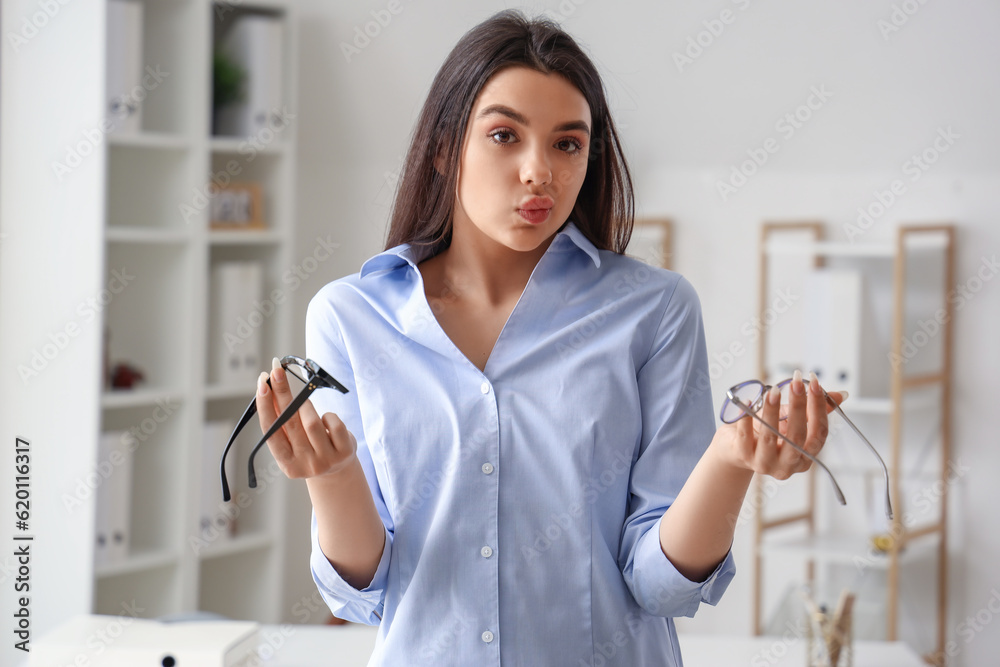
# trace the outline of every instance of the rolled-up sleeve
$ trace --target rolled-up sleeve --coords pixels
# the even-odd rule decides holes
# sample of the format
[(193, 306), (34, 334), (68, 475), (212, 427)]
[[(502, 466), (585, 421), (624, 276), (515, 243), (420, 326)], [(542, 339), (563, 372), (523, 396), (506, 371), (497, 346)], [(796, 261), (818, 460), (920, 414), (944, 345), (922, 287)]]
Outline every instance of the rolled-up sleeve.
[(316, 362), (349, 390), (345, 395), (333, 389), (320, 389), (309, 398), (320, 416), (330, 411), (339, 417), (357, 441), (357, 454), (385, 531), (385, 544), (376, 572), (368, 586), (360, 590), (345, 581), (332, 565), (320, 547), (315, 510), (311, 516), (311, 536), (312, 546), (310, 565), (312, 576), (323, 598), (333, 613), (344, 620), (375, 625), (379, 623), (383, 613), (385, 593), (393, 541), (393, 522), (381, 490), (370, 451), (365, 436), (354, 373), (340, 331), (332, 301), (335, 284), (330, 284), (319, 292), (310, 302), (306, 317), (306, 352), (308, 357)]
[(342, 578), (323, 553), (318, 541), (317, 521), (313, 511), (311, 521), (312, 549), (310, 559), (311, 574), (324, 600), (334, 615), (345, 620), (377, 626), (383, 616), (385, 584), (387, 578), (391, 552), (392, 536), (386, 528), (385, 545), (378, 566), (370, 584), (359, 591)]
[(639, 605), (654, 615), (674, 617), (684, 616), (693, 617), (702, 602), (714, 605), (718, 603), (735, 574), (735, 564), (731, 550), (706, 580), (702, 582), (692, 582), (678, 571), (661, 550), (659, 532), (662, 514), (640, 538), (632, 558), (631, 569), (632, 580), (629, 585)]
[(639, 452), (632, 469), (628, 515), (623, 530), (619, 561), (626, 584), (638, 604), (651, 614), (667, 617), (693, 616), (702, 602), (717, 603), (736, 573), (731, 551), (705, 581), (693, 582), (681, 575), (661, 550), (659, 535), (662, 517), (672, 503), (716, 433), (708, 369), (707, 353), (699, 300), (687, 279), (679, 276), (664, 308), (650, 346), (650, 353), (637, 375), (643, 424)]

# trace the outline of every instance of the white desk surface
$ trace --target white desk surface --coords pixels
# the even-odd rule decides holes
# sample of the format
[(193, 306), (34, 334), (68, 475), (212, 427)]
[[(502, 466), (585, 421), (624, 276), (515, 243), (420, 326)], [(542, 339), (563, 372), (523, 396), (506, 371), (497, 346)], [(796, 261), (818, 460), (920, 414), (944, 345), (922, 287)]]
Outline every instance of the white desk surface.
[[(282, 645), (271, 658), (262, 663), (269, 667), (365, 667), (375, 643), (376, 627), (350, 624), (330, 627), (298, 625), (284, 627), (289, 630)], [(780, 637), (736, 637), (711, 635), (680, 635), (680, 641), (685, 667), (754, 667), (765, 664), (770, 667), (805, 666), (805, 640), (797, 639), (786, 642)], [(887, 643), (883, 642), (859, 641), (855, 643), (854, 667), (927, 667), (912, 649), (900, 642)], [(275, 626), (262, 626), (262, 637), (266, 637)]]

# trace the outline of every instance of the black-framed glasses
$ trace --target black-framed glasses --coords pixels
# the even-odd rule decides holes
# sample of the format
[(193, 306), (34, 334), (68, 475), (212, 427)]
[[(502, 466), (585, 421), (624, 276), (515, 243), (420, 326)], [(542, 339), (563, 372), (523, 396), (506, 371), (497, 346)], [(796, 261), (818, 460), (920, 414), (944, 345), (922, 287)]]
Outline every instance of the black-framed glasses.
[[(725, 423), (730, 424), (736, 422), (745, 415), (749, 415), (820, 467), (828, 476), (833, 486), (840, 504), (846, 505), (846, 500), (833, 474), (823, 463), (758, 416), (757, 412), (761, 409), (768, 393), (773, 387), (758, 380), (749, 380), (731, 387), (727, 392), (727, 396), (720, 411), (720, 419)], [(821, 388), (826, 399), (867, 446), (876, 457), (883, 471), (885, 486), (885, 511), (888, 518), (893, 518), (889, 489), (889, 477), (887, 467), (878, 452), (833, 399)], [(781, 404), (787, 404), (792, 377), (775, 385), (782, 393)], [(802, 381), (807, 387), (810, 380), (803, 378)], [(785, 420), (788, 416), (780, 416), (780, 420)]]
[[(295, 377), (304, 383), (305, 387), (282, 412), (252, 450), (248, 462), (248, 479), (250, 488), (255, 488), (257, 484), (253, 461), (258, 451), (288, 420), (309, 398), (314, 391), (320, 388), (332, 388), (344, 393), (349, 393), (347, 389), (312, 360), (290, 355), (280, 359), (280, 364), (287, 374)], [(228, 502), (231, 496), (225, 468), (226, 456), (241, 431), (256, 412), (256, 392), (233, 432), (224, 450), (220, 464), (223, 495), (224, 500)], [(271, 386), (270, 376), (267, 380), (267, 386)]]

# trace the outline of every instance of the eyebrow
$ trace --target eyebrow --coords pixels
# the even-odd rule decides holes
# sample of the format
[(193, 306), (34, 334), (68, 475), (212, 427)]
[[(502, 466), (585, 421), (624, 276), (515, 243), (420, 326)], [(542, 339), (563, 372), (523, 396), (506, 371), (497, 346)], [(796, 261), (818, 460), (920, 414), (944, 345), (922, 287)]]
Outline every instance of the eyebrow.
[[(509, 118), (525, 126), (530, 126), (529, 122), (522, 114), (511, 108), (501, 104), (492, 104), (481, 110), (477, 116), (477, 119), (486, 117), (492, 115), (501, 115)], [(581, 120), (577, 120), (561, 124), (554, 128), (554, 131), (559, 132), (575, 130), (579, 130), (585, 132), (589, 137), (590, 133), (590, 129), (587, 123)]]

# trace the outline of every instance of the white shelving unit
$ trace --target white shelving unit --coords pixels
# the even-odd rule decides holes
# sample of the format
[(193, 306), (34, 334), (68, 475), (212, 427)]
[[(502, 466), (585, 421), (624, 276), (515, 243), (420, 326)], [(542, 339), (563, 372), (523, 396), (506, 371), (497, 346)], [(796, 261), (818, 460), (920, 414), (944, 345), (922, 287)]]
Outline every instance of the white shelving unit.
[[(293, 12), (284, 1), (211, 2), (207, 0), (131, 0), (143, 4), (143, 64), (170, 73), (143, 100), (142, 130), (132, 135), (111, 134), (106, 145), (106, 219), (104, 241), (106, 272), (124, 269), (134, 277), (101, 314), (111, 335), (105, 342), (111, 363), (127, 361), (142, 369), (144, 381), (137, 389), (104, 390), (100, 400), (100, 429), (105, 432), (143, 426), (144, 437), (128, 458), (132, 469), (130, 549), (126, 559), (95, 567), (92, 612), (114, 614), (133, 601), (149, 617), (200, 609), (239, 619), (273, 623), (282, 621), (281, 592), (285, 553), (283, 538), (287, 484), (266, 450), (256, 460), (259, 488), (247, 489), (246, 464), (249, 449), (261, 434), (255, 422), (246, 428), (235, 448), (238, 476), (230, 481), (234, 491), (235, 535), (228, 539), (204, 540), (199, 527), (203, 431), (206, 421), (239, 418), (256, 389), (253, 383), (223, 387), (208, 380), (217, 341), (209, 340), (211, 267), (224, 260), (258, 260), (263, 266), (265, 296), (282, 289), (281, 275), (293, 264), (295, 123), (256, 140), (265, 148), (247, 152), (245, 137), (212, 137), (212, 56), (214, 43), (237, 16), (262, 13), (281, 21), (283, 50), (282, 97), (290, 107), (297, 97), (295, 68), (297, 36)], [(234, 160), (241, 169), (232, 182), (256, 182), (262, 187), (265, 230), (211, 231), (208, 206), (198, 204), (198, 194)], [(265, 360), (293, 352), (289, 297), (260, 326)], [(217, 501), (222, 512), (221, 484)]]
[[(955, 227), (951, 224), (899, 226), (895, 242), (849, 243), (825, 241), (822, 222), (790, 223), (766, 223), (762, 226), (759, 293), (762, 321), (766, 321), (766, 306), (777, 269), (786, 269), (785, 285), (802, 285), (803, 272), (825, 266), (848, 267), (864, 275), (864, 295), (877, 326), (859, 333), (862, 352), (857, 363), (868, 379), (859, 395), (852, 394), (844, 409), (879, 450), (888, 467), (894, 519), (872, 530), (871, 515), (881, 513), (882, 471), (849, 429), (839, 441), (832, 430), (823, 454), (826, 462), (844, 489), (849, 507), (838, 506), (825, 479), (817, 483), (815, 466), (810, 470), (802, 497), (806, 509), (773, 517), (761, 506), (754, 516), (754, 633), (763, 633), (764, 561), (777, 556), (785, 568), (792, 558), (805, 564), (804, 582), (821, 589), (816, 580), (843, 588), (843, 582), (830, 584), (845, 567), (854, 585), (876, 572), (881, 593), (855, 609), (868, 614), (866, 623), (855, 621), (858, 628), (879, 627), (888, 641), (899, 640), (900, 597), (906, 584), (923, 585), (933, 579), (935, 633), (926, 627), (919, 629), (927, 662), (943, 665), (946, 626), (948, 484), (950, 471), (951, 333)], [(807, 369), (802, 362), (802, 351), (784, 349), (770, 338), (781, 335), (768, 327), (758, 341), (759, 377), (766, 382), (779, 381), (787, 366)], [(781, 491), (768, 495), (758, 477), (757, 497), (777, 506)], [(925, 465), (930, 450), (937, 452), (936, 465), (931, 472), (916, 472)], [(865, 480), (879, 490), (866, 499), (857, 487)], [(845, 516), (847, 511), (867, 503), (869, 516)], [(919, 354), (908, 352), (903, 343), (920, 340)], [(921, 330), (934, 318), (940, 319), (932, 336)], [(888, 538), (881, 550), (874, 548), (872, 538), (878, 535)], [(820, 378), (826, 388), (837, 389), (837, 378)], [(846, 452), (851, 460), (830, 460)], [(881, 299), (871, 296), (881, 289)]]

